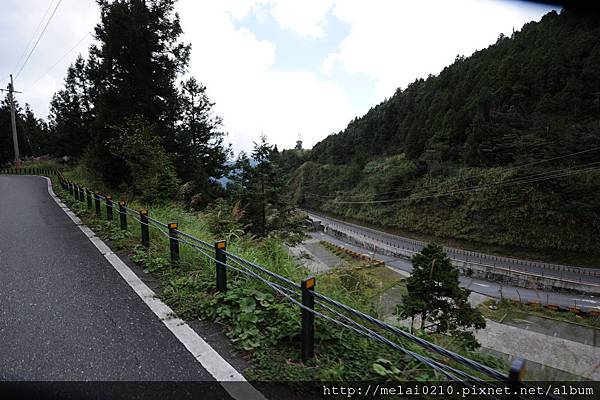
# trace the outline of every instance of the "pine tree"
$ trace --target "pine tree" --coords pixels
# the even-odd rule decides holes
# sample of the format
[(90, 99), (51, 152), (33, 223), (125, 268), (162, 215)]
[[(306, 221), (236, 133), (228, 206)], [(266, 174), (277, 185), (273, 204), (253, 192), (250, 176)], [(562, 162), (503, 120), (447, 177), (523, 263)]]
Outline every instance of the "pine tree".
[(403, 318), (419, 316), (421, 321), (420, 329), (442, 334), (446, 333), (456, 337), (463, 346), (470, 349), (479, 347), (470, 329), (481, 329), (485, 327), (485, 321), (480, 312), (469, 305), (468, 298), (470, 291), (459, 286), (459, 273), (457, 268), (453, 266), (451, 260), (444, 252), (442, 247), (431, 242), (412, 258), (413, 270), (407, 281), (407, 293), (402, 299), (402, 303), (398, 306), (397, 313)]
[[(47, 126), (42, 120), (37, 118), (26, 102), (24, 111), (15, 98), (15, 117), (21, 158), (25, 157), (38, 156), (48, 152), (48, 131)], [(0, 165), (14, 161), (11, 114), (10, 105), (7, 95), (0, 104)]]
[(180, 43), (178, 39), (182, 32), (178, 15), (174, 11), (175, 0), (98, 0), (101, 13), (101, 22), (95, 27), (95, 37), (101, 44), (91, 47), (90, 73), (95, 89), (95, 109), (96, 117), (92, 125), (93, 136), (91, 156), (91, 163), (109, 183), (116, 185), (123, 181), (132, 181), (124, 161), (112, 157), (106, 145), (116, 132), (109, 127), (123, 125), (132, 116), (141, 117), (152, 130), (168, 153), (176, 154), (179, 148), (174, 130), (178, 117), (178, 91), (175, 80), (186, 68), (189, 58), (190, 46)]
[(223, 176), (226, 170), (225, 166), (230, 150), (224, 143), (224, 133), (219, 130), (222, 123), (220, 118), (213, 115), (212, 110), (213, 104), (206, 94), (206, 88), (193, 77), (181, 83), (180, 96), (181, 121), (177, 129), (177, 145), (178, 149), (175, 163), (180, 176), (186, 181), (192, 181), (198, 191), (207, 191), (210, 177), (217, 178)]
[(87, 147), (91, 139), (90, 130), (91, 123), (94, 118), (94, 113), (92, 101), (92, 84), (88, 78), (86, 61), (80, 55), (68, 69), (63, 89), (54, 94), (50, 104), (50, 118), (51, 144), (50, 151), (58, 156), (65, 155), (77, 157), (81, 156)]
[(0, 165), (13, 161), (14, 161), (13, 146), (10, 105), (7, 94), (0, 105)]
[(263, 237), (268, 236), (271, 232), (278, 231), (288, 227), (296, 221), (291, 218), (292, 208), (281, 193), (283, 185), (282, 175), (278, 162), (280, 153), (276, 152), (276, 146), (269, 144), (264, 133), (260, 138), (259, 142), (255, 143), (250, 157), (241, 151), (233, 167), (232, 184), (228, 186), (228, 191), (233, 204), (239, 201), (244, 211), (245, 226), (253, 233)]

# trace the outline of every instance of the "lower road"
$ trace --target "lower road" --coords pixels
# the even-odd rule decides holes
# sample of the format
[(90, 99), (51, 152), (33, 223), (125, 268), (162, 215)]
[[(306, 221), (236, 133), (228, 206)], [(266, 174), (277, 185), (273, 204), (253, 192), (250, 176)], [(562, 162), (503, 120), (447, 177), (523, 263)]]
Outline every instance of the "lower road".
[[(41, 177), (0, 176), (0, 381), (213, 381), (215, 380), (142, 300), (48, 194), (46, 181)], [(230, 398), (220, 385), (209, 385), (210, 391), (203, 393), (210, 398)]]
[[(600, 310), (600, 297), (591, 295), (572, 294), (530, 289), (506, 285), (497, 282), (471, 278), (464, 276), (459, 276), (461, 286), (469, 289), (473, 292), (497, 299), (505, 298), (506, 299), (518, 300), (522, 302), (538, 302), (544, 304), (554, 304), (563, 307), (569, 307), (573, 306), (578, 307), (584, 310)], [(318, 240), (324, 240), (341, 246), (363, 254), (367, 254), (379, 260), (384, 261), (387, 266), (404, 275), (408, 275), (412, 270), (412, 263), (405, 258), (395, 257), (382, 254), (374, 253), (358, 245), (347, 242), (341, 239), (322, 232), (312, 232), (312, 237)]]
[[(510, 270), (585, 283), (600, 284), (600, 269), (581, 268), (572, 266), (554, 264), (493, 255), (480, 252), (466, 251), (458, 248), (444, 247), (445, 251), (452, 259), (463, 262), (473, 262), (491, 266), (505, 268)], [(391, 234), (326, 216), (312, 212), (307, 212), (311, 219), (320, 221), (324, 226), (338, 229), (349, 235), (361, 240), (377, 242), (386, 247), (404, 249), (411, 251), (420, 251), (426, 243), (412, 239)]]

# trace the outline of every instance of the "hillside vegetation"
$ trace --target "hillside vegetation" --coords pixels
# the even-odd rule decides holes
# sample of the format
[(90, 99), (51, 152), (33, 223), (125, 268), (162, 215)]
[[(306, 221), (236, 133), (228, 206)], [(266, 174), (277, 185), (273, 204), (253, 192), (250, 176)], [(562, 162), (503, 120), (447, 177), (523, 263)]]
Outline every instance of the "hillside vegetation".
[(281, 156), (294, 167), (288, 180), (294, 202), (304, 207), (362, 220), (381, 226), (411, 231), (443, 238), (459, 239), (493, 245), (530, 248), (543, 252), (547, 250), (568, 250), (600, 255), (600, 69), (600, 20), (596, 14), (565, 9), (560, 13), (550, 12), (537, 23), (529, 23), (510, 37), (500, 36), (495, 44), (468, 57), (457, 57), (454, 63), (435, 76), (417, 80), (370, 110), (367, 114), (350, 122), (346, 129), (321, 141), (309, 152), (284, 151)]

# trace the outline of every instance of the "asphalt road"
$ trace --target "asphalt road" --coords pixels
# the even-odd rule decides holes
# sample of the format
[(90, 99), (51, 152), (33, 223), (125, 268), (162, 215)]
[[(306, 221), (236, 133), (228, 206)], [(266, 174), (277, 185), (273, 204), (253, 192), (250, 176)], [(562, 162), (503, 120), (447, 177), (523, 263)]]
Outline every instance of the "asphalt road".
[[(577, 295), (543, 291), (503, 285), (496, 282), (470, 278), (465, 276), (459, 276), (461, 286), (469, 289), (473, 292), (497, 299), (503, 298), (510, 299), (519, 300), (523, 302), (536, 301), (545, 304), (554, 304), (566, 307), (571, 306), (575, 306), (585, 309), (600, 309), (600, 297), (588, 295)], [(412, 270), (412, 263), (408, 260), (404, 258), (398, 258), (386, 255), (375, 253), (356, 245), (351, 244), (322, 232), (313, 232), (311, 235), (316, 239), (328, 241), (364, 254), (368, 254), (377, 259), (384, 261), (387, 266), (392, 268), (404, 275), (408, 275)]]
[[(536, 261), (518, 259), (493, 255), (480, 252), (465, 251), (461, 249), (445, 247), (445, 251), (452, 259), (469, 262), (473, 262), (501, 267), (523, 272), (552, 277), (596, 284), (600, 284), (600, 269), (590, 269), (567, 266), (563, 266)], [(416, 251), (420, 251), (423, 246), (423, 242), (395, 235), (343, 221), (312, 212), (307, 213), (313, 219), (319, 220), (326, 226), (334, 227), (360, 240), (374, 241), (388, 246)]]
[[(46, 181), (39, 177), (13, 176), (0, 176), (0, 381), (215, 381), (212, 377), (152, 312), (48, 194)], [(212, 398), (229, 398), (219, 385), (210, 385), (212, 393), (203, 393)]]

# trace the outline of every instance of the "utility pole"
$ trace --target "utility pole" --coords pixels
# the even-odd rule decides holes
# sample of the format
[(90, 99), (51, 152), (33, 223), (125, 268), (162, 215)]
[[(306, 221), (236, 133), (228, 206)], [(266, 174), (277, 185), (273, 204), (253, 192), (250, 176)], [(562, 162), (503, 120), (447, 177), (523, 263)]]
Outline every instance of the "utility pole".
[(12, 133), (13, 139), (13, 143), (15, 162), (17, 168), (21, 167), (20, 166), (20, 158), (18, 140), (16, 126), (15, 104), (14, 101), (14, 93), (22, 93), (14, 91), (14, 87), (12, 73), (10, 76), (10, 82), (8, 86), (8, 90), (0, 89), (0, 91), (8, 91), (8, 96), (11, 114)]
[(9, 96), (11, 112), (11, 118), (12, 130), (13, 142), (15, 161), (16, 167), (19, 168), (20, 166), (20, 158), (18, 140), (16, 126), (15, 106), (14, 101), (14, 87), (12, 74), (11, 73), (10, 78), (11, 81), (9, 85)]

